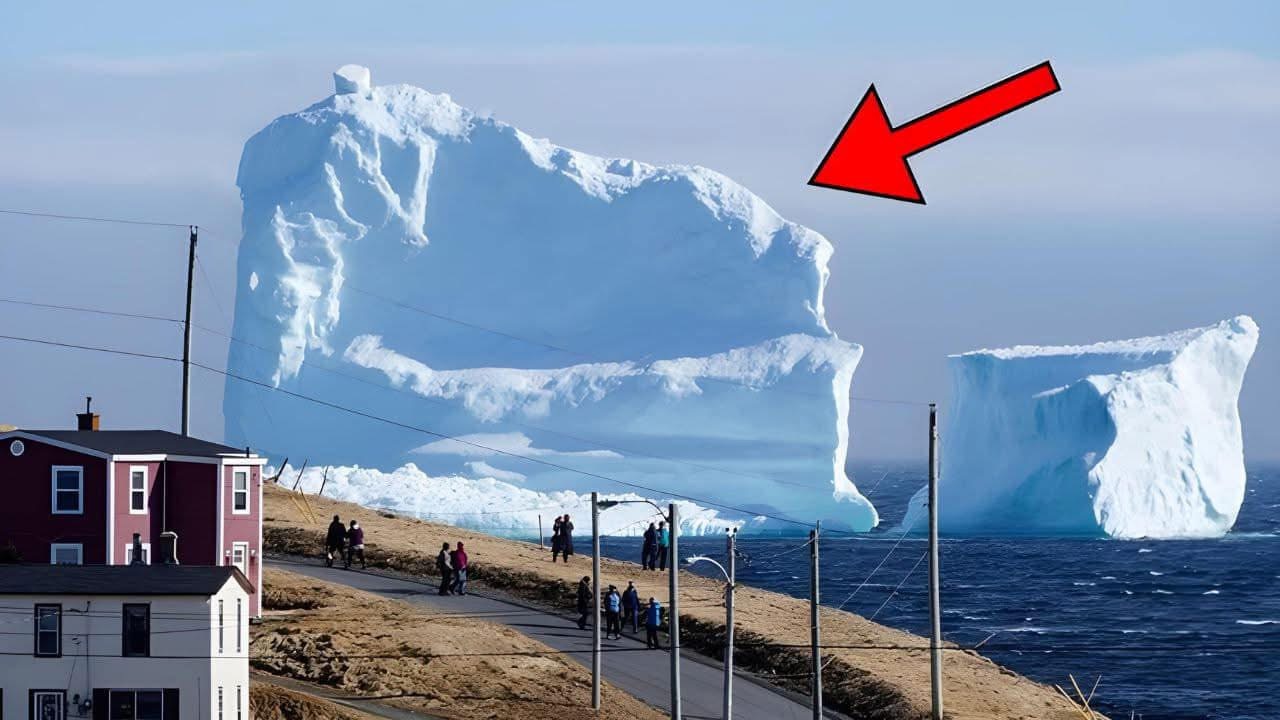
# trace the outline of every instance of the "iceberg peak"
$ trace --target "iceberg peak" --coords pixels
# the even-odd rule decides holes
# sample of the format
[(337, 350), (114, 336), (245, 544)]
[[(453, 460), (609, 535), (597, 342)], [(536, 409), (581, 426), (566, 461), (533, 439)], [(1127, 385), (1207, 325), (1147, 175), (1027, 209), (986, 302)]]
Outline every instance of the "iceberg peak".
[(335, 88), (335, 94), (355, 94), (368, 95), (371, 90), (371, 73), (368, 67), (352, 64), (346, 64), (333, 73)]

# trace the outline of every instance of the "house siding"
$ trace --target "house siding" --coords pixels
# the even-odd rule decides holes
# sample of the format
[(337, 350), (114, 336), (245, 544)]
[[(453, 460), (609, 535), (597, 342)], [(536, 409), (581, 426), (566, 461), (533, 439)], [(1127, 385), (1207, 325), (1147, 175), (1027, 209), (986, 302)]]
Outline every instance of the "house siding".
[[(106, 563), (107, 482), (107, 460), (43, 443), (37, 440), (22, 438), (26, 450), (16, 458), (10, 451), (11, 438), (0, 442), (0, 486), (6, 489), (4, 501), (0, 503), (0, 545), (13, 544), (25, 562), (47, 564), (50, 560), (50, 545), (54, 543), (77, 543), (83, 545), (83, 563), (102, 564)], [(84, 468), (82, 514), (54, 514), (51, 509), (52, 467), (57, 465), (80, 466)]]
[[(243, 573), (256, 587), (250, 601), (252, 614), (256, 617), (261, 615), (257, 588), (260, 584), (261, 570), (260, 524), (261, 508), (261, 468), (255, 465), (237, 465), (229, 459), (223, 468), (223, 508), (222, 561), (215, 564), (232, 565), (229, 555), (235, 542), (247, 543), (250, 550)], [(233, 473), (238, 470), (249, 471), (249, 484), (248, 488), (249, 510), (248, 514), (234, 514), (233, 509)]]

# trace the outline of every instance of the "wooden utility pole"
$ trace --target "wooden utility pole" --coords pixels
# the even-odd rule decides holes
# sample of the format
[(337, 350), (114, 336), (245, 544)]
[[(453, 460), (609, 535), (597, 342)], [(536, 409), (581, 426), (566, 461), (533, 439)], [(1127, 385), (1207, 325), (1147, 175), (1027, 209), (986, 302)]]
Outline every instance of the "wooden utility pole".
[(678, 545), (678, 524), (677, 507), (674, 502), (669, 504), (669, 543), (670, 565), (669, 588), (670, 600), (669, 616), (671, 675), (670, 687), (671, 697), (671, 720), (682, 720), (680, 660), (679, 602), (678, 583), (678, 566), (679, 562)]
[(190, 365), (191, 343), (191, 322), (193, 295), (193, 281), (196, 253), (198, 226), (190, 226), (188, 267), (186, 293), (186, 301), (184, 326), (184, 341), (182, 363), (181, 435), (186, 436), (190, 435)]
[(601, 596), (600, 579), (601, 553), (599, 521), (598, 492), (591, 492), (592, 539), (592, 571), (593, 611), (594, 615), (592, 633), (593, 642), (592, 659), (592, 708), (598, 711), (601, 707), (602, 644), (601, 627)]
[(942, 677), (942, 644), (940, 594), (940, 577), (938, 543), (938, 501), (937, 494), (938, 472), (938, 440), (936, 404), (931, 403), (929, 411), (928, 496), (929, 524), (929, 563), (931, 634), (930, 641), (932, 720), (943, 720)]
[(810, 604), (812, 668), (812, 707), (814, 720), (821, 720), (823, 713), (822, 680), (822, 665), (820, 648), (819, 601), (819, 541), (820, 521), (815, 524), (815, 529), (810, 532), (810, 566), (811, 576), (810, 589), (811, 593)]

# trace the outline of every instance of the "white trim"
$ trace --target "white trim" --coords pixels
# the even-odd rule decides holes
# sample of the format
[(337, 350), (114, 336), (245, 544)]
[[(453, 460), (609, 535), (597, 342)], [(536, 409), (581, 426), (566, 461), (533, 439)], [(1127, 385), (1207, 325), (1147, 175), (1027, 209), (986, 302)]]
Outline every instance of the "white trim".
[(107, 534), (106, 543), (106, 565), (114, 565), (114, 555), (113, 550), (116, 539), (114, 535), (115, 527), (115, 503), (114, 494), (115, 480), (114, 476), (115, 462), (112, 458), (107, 461), (107, 476), (106, 480), (107, 498), (106, 506), (107, 510), (106, 529)]
[[(132, 563), (131, 553), (133, 545), (131, 541), (123, 544), (124, 550), (122, 554), (123, 564), (128, 565)], [(152, 564), (153, 557), (151, 551), (151, 543), (147, 542), (141, 544), (144, 552), (145, 564), (149, 565)]]
[[(231, 495), (232, 503), (232, 515), (249, 515), (252, 511), (252, 498), (250, 493), (251, 487), (251, 471), (247, 466), (231, 465), (230, 468), (232, 475), (232, 491)], [(245, 487), (244, 491), (245, 503), (245, 508), (241, 510), (236, 509), (235, 502), (238, 491), (236, 487), (236, 474), (243, 473), (245, 480)]]
[[(233, 541), (232, 543), (230, 560), (229, 564), (241, 570), (247, 579), (249, 567), (249, 551), (250, 543), (243, 541)], [(243, 555), (242, 555), (244, 567), (240, 568), (235, 561), (237, 549), (243, 548)]]
[[(131, 465), (128, 472), (129, 482), (128, 488), (129, 496), (129, 514), (134, 515), (147, 515), (149, 512), (149, 500), (151, 495), (149, 483), (150, 479), (149, 467), (144, 465)], [(134, 472), (141, 472), (143, 477), (143, 505), (142, 509), (138, 510), (133, 507), (133, 495), (136, 491), (133, 486)]]
[[(256, 541), (257, 561), (256, 581), (254, 585), (254, 592), (250, 600), (256, 598), (258, 612), (257, 617), (261, 617), (261, 597), (263, 562), (262, 551), (263, 517), (265, 509), (263, 503), (263, 488), (264, 482), (261, 471), (259, 469), (258, 480), (258, 509), (257, 516), (258, 524)], [(251, 552), (251, 558), (255, 557)]]
[(214, 565), (224, 565), (224, 503), (225, 475), (223, 462), (219, 461), (217, 468), (217, 523), (216, 530), (217, 546)]
[(50, 564), (56, 564), (56, 557), (57, 551), (62, 550), (74, 549), (77, 553), (78, 561), (73, 564), (80, 565), (84, 565), (83, 550), (83, 544), (79, 543), (50, 543)]
[(126, 462), (159, 462), (165, 460), (168, 455), (161, 453), (154, 453), (152, 454), (116, 454), (112, 456), (115, 461)]
[[(53, 465), (51, 469), (51, 513), (55, 515), (83, 515), (84, 507), (84, 466)], [(78, 505), (76, 510), (59, 510), (57, 506), (58, 489), (57, 484), (58, 473), (64, 471), (75, 471), (79, 474), (78, 499)]]
[(23, 431), (19, 430), (0, 433), (0, 441), (11, 438), (19, 438), (63, 449), (69, 450), (100, 459), (107, 459), (109, 454), (89, 448), (59, 441)]
[(216, 464), (234, 460), (236, 464), (261, 466), (267, 464), (268, 458), (256, 456), (230, 455), (223, 455), (215, 457), (159, 453), (161, 454), (121, 454), (112, 456), (118, 461), (141, 462), (158, 462), (166, 460), (176, 462), (183, 462), (205, 464)]

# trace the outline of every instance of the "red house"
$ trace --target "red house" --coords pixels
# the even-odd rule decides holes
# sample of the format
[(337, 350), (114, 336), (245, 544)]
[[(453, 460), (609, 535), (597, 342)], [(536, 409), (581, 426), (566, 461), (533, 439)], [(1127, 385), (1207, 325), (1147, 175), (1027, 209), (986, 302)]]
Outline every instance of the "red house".
[(249, 613), (260, 617), (262, 510), (261, 471), (266, 459), (248, 451), (160, 430), (98, 430), (98, 416), (88, 412), (78, 415), (79, 430), (18, 430), (0, 433), (0, 486), (6, 490), (0, 509), (0, 553), (11, 544), (23, 562), (120, 565), (132, 562), (134, 533), (140, 534), (145, 562), (150, 563), (153, 543), (159, 552), (160, 534), (169, 531), (177, 534), (177, 559), (184, 565), (234, 565), (254, 584)]

